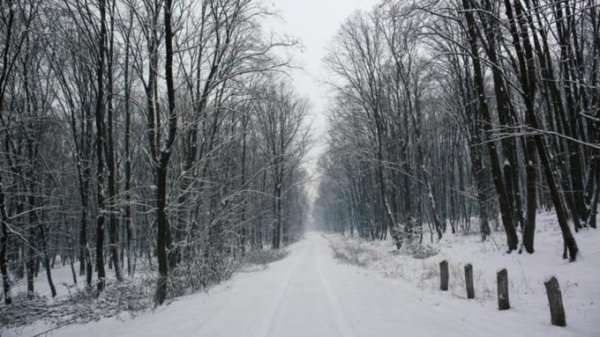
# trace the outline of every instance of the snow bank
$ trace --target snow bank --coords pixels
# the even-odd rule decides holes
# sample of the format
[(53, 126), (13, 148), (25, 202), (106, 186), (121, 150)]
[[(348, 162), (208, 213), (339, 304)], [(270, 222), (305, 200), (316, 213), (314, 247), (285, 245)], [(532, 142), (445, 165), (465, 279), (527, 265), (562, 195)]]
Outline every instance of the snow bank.
[[(413, 258), (412, 252), (407, 249), (396, 250), (392, 240), (380, 242), (367, 242), (362, 240), (334, 235), (327, 236), (337, 255), (347, 255), (342, 261), (348, 263), (358, 258), (363, 266), (376, 271), (388, 278), (404, 280), (425, 292), (437, 292), (439, 296), (466, 299), (466, 292), (464, 280), (464, 265), (470, 262), (473, 266), (476, 301), (485, 304), (496, 303), (496, 275), (499, 270), (506, 268), (508, 272), (511, 308), (531, 318), (532, 323), (550, 325), (550, 315), (544, 286), (544, 282), (553, 276), (558, 279), (562, 291), (568, 325), (576, 329), (579, 336), (599, 336), (600, 332), (600, 278), (600, 230), (588, 229), (575, 234), (581, 254), (577, 262), (571, 263), (562, 259), (563, 246), (562, 239), (554, 214), (543, 213), (538, 215), (534, 254), (512, 252), (510, 255), (506, 251), (503, 232), (493, 233), (487, 242), (481, 242), (479, 235), (452, 234), (448, 231), (440, 242), (429, 244), (427, 249), (438, 253), (422, 259)], [(449, 262), (450, 279), (449, 290), (446, 294), (440, 291), (439, 264), (443, 259)]]

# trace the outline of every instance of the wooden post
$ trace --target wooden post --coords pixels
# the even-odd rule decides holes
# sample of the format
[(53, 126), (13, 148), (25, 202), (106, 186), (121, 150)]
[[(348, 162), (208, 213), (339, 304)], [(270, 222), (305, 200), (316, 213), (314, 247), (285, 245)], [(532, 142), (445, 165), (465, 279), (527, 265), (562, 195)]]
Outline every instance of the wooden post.
[(465, 278), (467, 297), (469, 299), (473, 299), (475, 296), (474, 292), (473, 277), (473, 268), (471, 264), (470, 263), (465, 265), (464, 270), (465, 268)]
[(558, 281), (554, 276), (552, 278), (544, 283), (549, 303), (551, 316), (551, 321), (552, 325), (561, 326), (566, 326), (566, 322), (565, 313), (562, 300), (562, 296)]
[(498, 304), (499, 310), (505, 310), (510, 309), (509, 297), (508, 282), (508, 277), (506, 269), (501, 269), (497, 274), (497, 286)]
[(448, 262), (445, 260), (440, 263), (440, 272), (441, 282), (440, 289), (443, 291), (447, 291), (448, 289), (449, 272), (448, 269)]

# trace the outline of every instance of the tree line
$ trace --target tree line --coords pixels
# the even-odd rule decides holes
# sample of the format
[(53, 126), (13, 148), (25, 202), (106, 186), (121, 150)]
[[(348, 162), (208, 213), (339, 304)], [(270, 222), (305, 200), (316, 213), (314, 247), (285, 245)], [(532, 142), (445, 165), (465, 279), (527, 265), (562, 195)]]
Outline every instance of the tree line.
[(70, 264), (74, 283), (82, 282), (99, 293), (106, 287), (108, 266), (117, 282), (134, 275), (137, 269), (157, 271), (155, 301), (159, 305), (182, 289), (198, 289), (226, 278), (232, 264), (250, 250), (275, 249), (300, 237), (308, 200), (303, 185), (308, 177), (300, 165), (309, 141), (306, 117), (309, 107), (307, 100), (295, 94), (284, 74), (291, 64), (278, 50), (295, 47), (296, 41), (267, 34), (261, 23), (273, 15), (256, 0), (5, 0), (0, 3), (0, 262), (5, 304), (12, 303), (11, 286), (26, 277), (28, 298), (35, 296), (34, 279), (42, 269), (55, 296), (51, 270), (57, 260)]
[(493, 229), (501, 228), (505, 233), (508, 252), (525, 250), (533, 254), (537, 210), (553, 209), (564, 240), (564, 258), (576, 261), (578, 250), (573, 231), (596, 226), (600, 188), (600, 92), (599, 88), (600, 28), (597, 1), (543, 0), (424, 0), (409, 2), (387, 0), (369, 11), (356, 13), (341, 26), (326, 60), (335, 97), (331, 106), (329, 150), (320, 161), (323, 177), (315, 207), (315, 217), (330, 230), (353, 233), (369, 239), (383, 239), (390, 233), (398, 244), (421, 242), (426, 234), (441, 239), (446, 230), (469, 232), (474, 221), (484, 241)]

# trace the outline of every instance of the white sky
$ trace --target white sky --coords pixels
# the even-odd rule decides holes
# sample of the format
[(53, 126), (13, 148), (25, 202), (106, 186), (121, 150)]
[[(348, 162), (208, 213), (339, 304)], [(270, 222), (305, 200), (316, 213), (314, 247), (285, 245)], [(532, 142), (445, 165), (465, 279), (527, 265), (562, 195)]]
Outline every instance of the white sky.
[[(296, 64), (300, 65), (302, 69), (292, 71), (291, 75), (296, 91), (310, 100), (312, 107), (311, 111), (312, 129), (316, 143), (307, 156), (305, 165), (311, 174), (316, 174), (316, 165), (319, 155), (323, 152), (326, 140), (327, 122), (326, 112), (328, 88), (322, 82), (326, 74), (322, 60), (326, 55), (328, 46), (337, 32), (341, 24), (358, 9), (368, 10), (382, 0), (265, 0), (265, 4), (280, 15), (281, 20), (274, 25), (277, 33), (299, 39), (303, 47), (294, 57)], [(311, 193), (315, 192), (316, 187), (316, 181), (308, 188)]]

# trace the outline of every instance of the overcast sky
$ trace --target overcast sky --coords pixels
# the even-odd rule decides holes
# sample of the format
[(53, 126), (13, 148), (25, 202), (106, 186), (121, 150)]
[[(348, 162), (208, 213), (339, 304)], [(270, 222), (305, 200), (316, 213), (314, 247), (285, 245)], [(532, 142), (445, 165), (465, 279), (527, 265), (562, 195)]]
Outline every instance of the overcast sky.
[[(292, 79), (297, 92), (310, 100), (312, 106), (311, 115), (314, 137), (317, 142), (308, 154), (306, 165), (311, 174), (315, 173), (317, 159), (323, 149), (326, 138), (326, 129), (327, 87), (322, 83), (325, 73), (322, 61), (327, 52), (327, 46), (332, 40), (344, 20), (358, 10), (371, 8), (381, 0), (266, 0), (265, 4), (269, 6), (280, 15), (280, 19), (275, 25), (278, 34), (284, 34), (299, 39), (303, 47), (294, 57), (296, 63), (300, 65), (302, 69), (292, 71)], [(316, 186), (311, 186), (313, 191)]]

